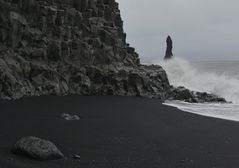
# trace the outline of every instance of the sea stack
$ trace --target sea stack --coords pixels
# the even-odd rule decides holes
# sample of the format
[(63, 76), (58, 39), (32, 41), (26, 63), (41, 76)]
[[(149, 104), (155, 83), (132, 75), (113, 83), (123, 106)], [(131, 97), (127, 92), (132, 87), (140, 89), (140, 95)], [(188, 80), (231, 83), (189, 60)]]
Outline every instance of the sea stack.
[(168, 36), (166, 41), (167, 45), (166, 53), (164, 59), (166, 60), (167, 59), (171, 59), (173, 56), (172, 50), (173, 46), (173, 44), (172, 40), (170, 36)]

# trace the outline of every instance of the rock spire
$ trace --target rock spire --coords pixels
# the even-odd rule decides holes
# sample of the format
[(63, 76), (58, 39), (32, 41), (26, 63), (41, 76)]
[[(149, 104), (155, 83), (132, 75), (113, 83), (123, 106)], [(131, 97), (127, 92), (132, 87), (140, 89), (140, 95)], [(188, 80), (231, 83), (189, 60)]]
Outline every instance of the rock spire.
[(170, 36), (168, 36), (166, 41), (167, 45), (166, 53), (164, 59), (171, 59), (173, 56), (172, 50), (173, 48), (173, 44), (172, 40)]

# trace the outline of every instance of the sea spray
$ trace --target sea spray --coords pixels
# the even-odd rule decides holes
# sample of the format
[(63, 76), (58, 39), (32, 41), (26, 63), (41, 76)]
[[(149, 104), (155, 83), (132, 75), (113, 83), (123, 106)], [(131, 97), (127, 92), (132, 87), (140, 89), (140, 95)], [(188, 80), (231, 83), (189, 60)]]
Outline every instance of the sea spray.
[[(165, 61), (159, 63), (166, 71), (171, 85), (178, 86), (184, 86), (192, 90), (203, 92), (207, 92), (212, 93), (218, 95), (227, 99), (227, 101), (232, 101), (232, 104), (212, 104), (208, 103), (202, 104), (193, 104), (184, 102), (176, 101), (167, 102), (164, 104), (176, 107), (184, 111), (206, 116), (214, 117), (223, 119), (239, 121), (239, 69), (235, 63), (233, 64), (221, 62), (221, 64), (216, 67), (220, 69), (220, 73), (210, 70), (210, 68), (201, 69), (194, 63), (188, 61), (182, 58), (176, 57), (175, 58)], [(225, 69), (231, 69), (230, 71), (226, 71)], [(232, 65), (236, 65), (232, 69)], [(200, 63), (205, 65), (205, 62)], [(211, 66), (209, 63), (209, 67)]]
[(237, 76), (233, 76), (228, 74), (229, 73), (220, 74), (220, 75), (209, 71), (207, 72), (196, 68), (193, 64), (186, 60), (181, 58), (173, 58), (173, 59), (165, 61), (164, 60), (161, 64), (166, 71), (169, 79), (170, 83), (175, 86), (184, 86), (192, 90), (204, 92), (204, 91), (207, 92), (215, 94), (225, 98), (229, 101), (231, 101), (234, 103), (239, 103), (239, 80)]

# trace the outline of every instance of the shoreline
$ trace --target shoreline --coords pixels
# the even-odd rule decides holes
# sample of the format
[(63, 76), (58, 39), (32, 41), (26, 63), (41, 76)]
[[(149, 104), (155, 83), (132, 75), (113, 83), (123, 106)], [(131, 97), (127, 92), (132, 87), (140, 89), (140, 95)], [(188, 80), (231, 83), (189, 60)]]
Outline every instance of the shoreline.
[[(196, 105), (194, 104), (188, 103), (190, 108), (190, 109), (187, 110), (183, 109), (183, 107), (180, 108), (177, 104), (177, 101), (171, 101), (173, 102), (168, 101), (168, 102), (161, 103), (164, 105), (177, 108), (179, 110), (184, 112), (189, 113), (196, 115), (212, 118), (224, 120), (228, 121), (237, 122), (239, 123), (239, 121), (238, 116), (236, 119), (236, 116), (232, 116), (220, 114), (212, 114), (209, 112), (204, 113), (200, 113), (200, 110), (196, 111), (192, 111), (193, 107), (190, 107), (190, 105)], [(206, 105), (217, 105), (219, 104), (223, 106), (224, 105), (237, 105), (232, 103), (230, 104), (225, 104), (221, 103), (223, 104), (217, 103), (197, 103), (195, 104)], [(186, 103), (188, 102), (184, 102), (182, 103)], [(216, 110), (218, 109), (213, 109)], [(228, 110), (230, 110), (229, 108)]]
[[(179, 110), (175, 107), (163, 105), (161, 100), (135, 97), (105, 96), (81, 96), (73, 95), (64, 97), (50, 96), (25, 98), (12, 101), (4, 100), (0, 100), (1, 115), (0, 120), (0, 166), (6, 168), (29, 168), (27, 167), (42, 168), (81, 167), (86, 168), (90, 167), (119, 168), (136, 168), (157, 167), (170, 168), (174, 167), (203, 168), (211, 167), (228, 168), (239, 167), (239, 152), (238, 148), (239, 136), (238, 132), (239, 128), (239, 122), (208, 117)], [(12, 145), (23, 136), (35, 136), (49, 140), (56, 144), (66, 157), (65, 159), (44, 162), (40, 162), (10, 153)], [(76, 114), (80, 116), (82, 120), (76, 121), (66, 121), (59, 117), (63, 113)], [(72, 159), (75, 154), (80, 156), (80, 160)]]

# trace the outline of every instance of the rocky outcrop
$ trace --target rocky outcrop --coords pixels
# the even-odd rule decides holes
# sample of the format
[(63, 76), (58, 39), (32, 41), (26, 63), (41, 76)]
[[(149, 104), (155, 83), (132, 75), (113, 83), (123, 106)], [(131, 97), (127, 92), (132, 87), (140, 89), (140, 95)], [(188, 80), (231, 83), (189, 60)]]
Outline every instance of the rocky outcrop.
[(166, 41), (167, 45), (166, 52), (164, 59), (171, 59), (173, 56), (172, 50), (173, 48), (173, 44), (172, 40), (170, 36), (168, 36)]
[[(166, 73), (161, 66), (152, 65), (148, 66), (140, 64), (140, 60), (134, 48), (129, 46), (126, 42), (126, 34), (123, 29), (123, 24), (117, 2), (114, 0), (0, 0), (0, 98), (9, 99), (16, 99), (25, 96), (58, 95), (60, 96), (69, 94), (92, 95), (111, 95), (134, 96), (142, 96), (164, 100), (172, 96), (172, 91)], [(166, 56), (172, 56), (172, 41), (169, 36), (167, 40), (168, 46)]]
[(12, 152), (19, 155), (25, 155), (34, 159), (43, 161), (47, 160), (51, 160), (60, 159), (64, 157), (64, 156), (61, 152), (52, 142), (35, 137), (22, 137), (13, 147)]
[(118, 7), (118, 3), (113, 0), (56, 0), (52, 1), (42, 0), (23, 0), (19, 1), (9, 0), (0, 0), (0, 98), (14, 99), (26, 96), (53, 95), (79, 94), (84, 95), (120, 95), (156, 97), (164, 100), (169, 89), (169, 83), (165, 71), (159, 66), (148, 66), (140, 65), (139, 58), (134, 48), (130, 47), (126, 42), (126, 35), (123, 30), (123, 24)]
[(189, 91), (191, 90), (184, 88), (186, 87), (171, 87), (171, 90), (170, 95), (168, 99), (171, 100), (178, 100), (185, 101), (191, 103), (203, 103), (208, 102), (215, 103), (227, 103), (227, 101), (225, 99), (213, 94), (210, 94), (205, 92), (201, 92)]

